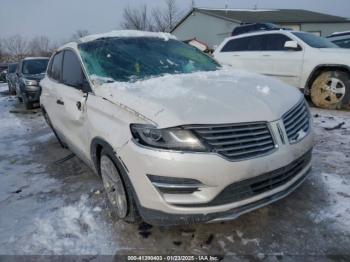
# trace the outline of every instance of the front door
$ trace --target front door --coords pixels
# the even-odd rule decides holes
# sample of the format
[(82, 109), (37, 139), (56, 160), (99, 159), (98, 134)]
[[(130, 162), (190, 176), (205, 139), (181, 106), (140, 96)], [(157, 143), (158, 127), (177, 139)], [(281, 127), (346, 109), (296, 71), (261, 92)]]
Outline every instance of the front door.
[(86, 119), (86, 114), (87, 110), (86, 106), (86, 102), (88, 98), (86, 87), (87, 82), (84, 75), (79, 58), (72, 50), (65, 50), (63, 55), (62, 72), (62, 83), (57, 91), (57, 95), (56, 106), (59, 110), (56, 115), (62, 132), (71, 149), (82, 158), (88, 158), (90, 145), (87, 144), (88, 131)]
[(293, 49), (293, 50), (285, 48), (284, 46), (287, 41), (293, 41), (289, 37), (283, 34), (275, 33), (271, 34), (264, 35), (265, 40), (264, 49), (259, 55), (259, 57), (256, 62), (256, 63), (261, 65), (259, 72), (266, 75), (276, 77), (288, 84), (300, 88), (301, 74), (303, 65), (304, 53), (301, 47), (298, 49)]

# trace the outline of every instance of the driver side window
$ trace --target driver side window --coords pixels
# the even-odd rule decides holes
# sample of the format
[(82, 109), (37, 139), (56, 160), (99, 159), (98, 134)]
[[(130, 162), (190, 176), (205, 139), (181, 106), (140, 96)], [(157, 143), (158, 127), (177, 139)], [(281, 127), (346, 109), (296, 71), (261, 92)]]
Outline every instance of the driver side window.
[(82, 89), (84, 82), (84, 78), (85, 78), (80, 62), (78, 58), (74, 52), (69, 50), (65, 50), (64, 53), (63, 59), (62, 78), (62, 83), (69, 86), (73, 87), (77, 89)]

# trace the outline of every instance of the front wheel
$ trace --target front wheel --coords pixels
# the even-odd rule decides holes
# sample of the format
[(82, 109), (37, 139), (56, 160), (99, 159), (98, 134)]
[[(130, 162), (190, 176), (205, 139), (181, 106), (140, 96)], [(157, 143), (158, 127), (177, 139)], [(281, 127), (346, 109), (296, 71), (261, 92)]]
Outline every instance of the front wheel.
[(316, 78), (311, 87), (311, 91), (310, 93), (313, 104), (318, 107), (328, 109), (335, 109), (350, 108), (350, 79), (349, 74), (341, 71), (327, 71), (322, 73)]
[(124, 180), (122, 175), (117, 168), (112, 155), (107, 151), (103, 150), (101, 154), (100, 163), (100, 171), (102, 178), (104, 187), (108, 197), (109, 203), (113, 216), (126, 222), (133, 223), (140, 222), (140, 218), (138, 214), (135, 202), (133, 196), (131, 186), (127, 183), (129, 182)]

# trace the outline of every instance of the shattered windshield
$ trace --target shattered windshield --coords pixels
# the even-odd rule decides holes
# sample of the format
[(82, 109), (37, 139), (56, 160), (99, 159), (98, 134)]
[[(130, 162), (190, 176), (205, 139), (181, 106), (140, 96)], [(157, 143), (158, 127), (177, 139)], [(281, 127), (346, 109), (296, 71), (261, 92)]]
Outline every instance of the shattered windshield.
[(191, 73), (199, 71), (212, 71), (216, 70), (221, 66), (212, 59), (195, 48), (186, 44), (173, 39), (165, 40), (160, 38), (150, 37), (131, 38), (106, 38), (80, 44), (79, 49), (84, 63), (90, 76), (97, 78), (105, 82), (121, 81), (122, 82), (134, 81), (151, 77), (169, 74)]

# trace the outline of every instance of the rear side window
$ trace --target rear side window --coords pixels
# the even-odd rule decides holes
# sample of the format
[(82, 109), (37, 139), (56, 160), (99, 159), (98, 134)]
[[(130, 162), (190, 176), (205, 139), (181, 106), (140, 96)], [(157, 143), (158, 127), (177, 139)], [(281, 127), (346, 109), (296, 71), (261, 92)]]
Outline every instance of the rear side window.
[(232, 52), (253, 51), (261, 51), (265, 49), (264, 39), (263, 35), (256, 35), (258, 36), (254, 36), (239, 38), (231, 40), (222, 48), (221, 52)]
[(281, 34), (270, 34), (268, 35), (264, 35), (265, 37), (266, 44), (265, 51), (282, 51), (287, 50), (284, 46), (287, 41), (291, 41), (291, 39), (285, 35)]
[(54, 79), (58, 81), (62, 80), (61, 79), (62, 73), (62, 66), (63, 52), (59, 52), (61, 53), (57, 53), (53, 58), (51, 67), (49, 71), (49, 76)]
[(247, 38), (236, 38), (238, 39), (233, 39), (227, 42), (223, 48), (222, 47), (221, 52), (232, 52), (247, 51)]
[(66, 85), (74, 87), (80, 89), (82, 88), (83, 80), (83, 73), (81, 65), (79, 60), (77, 56), (73, 51), (67, 50), (64, 52), (63, 67), (62, 82)]

